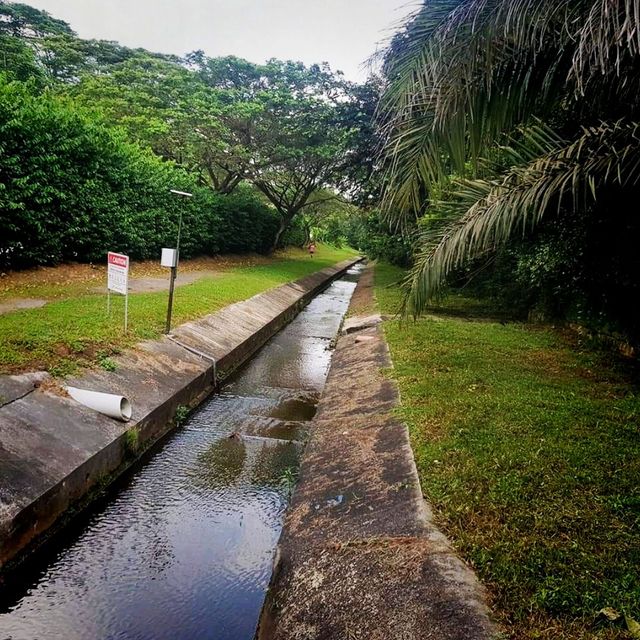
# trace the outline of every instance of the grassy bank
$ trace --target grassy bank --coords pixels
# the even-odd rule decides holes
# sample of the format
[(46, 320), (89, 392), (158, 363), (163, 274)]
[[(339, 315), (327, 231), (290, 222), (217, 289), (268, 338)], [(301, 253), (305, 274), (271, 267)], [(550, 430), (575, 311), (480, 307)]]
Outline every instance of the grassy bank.
[[(597, 612), (606, 606), (640, 620), (640, 398), (630, 366), (550, 328), (455, 315), (459, 308), (478, 311), (477, 305), (458, 304), (453, 300), (429, 316), (401, 327), (396, 320), (384, 323), (403, 400), (403, 417), (409, 426), (424, 492), (432, 503), (439, 523), (491, 592), (492, 604), (509, 637), (554, 639), (633, 638), (622, 618), (615, 622), (599, 620)], [(398, 287), (386, 288), (400, 277), (400, 270), (380, 264), (376, 270), (376, 292), (382, 312), (393, 313), (400, 301)]]
[[(0, 315), (0, 373), (13, 373), (28, 370), (47, 370), (57, 375), (71, 373), (79, 367), (94, 364), (110, 367), (108, 356), (140, 340), (159, 337), (164, 327), (167, 303), (167, 292), (130, 294), (129, 307), (129, 331), (125, 336), (122, 326), (124, 299), (120, 296), (112, 296), (112, 318), (106, 316), (106, 295), (89, 292), (77, 280), (68, 284), (68, 298), (64, 294), (64, 284), (57, 284), (55, 291), (56, 299), (43, 307)], [(174, 325), (199, 317), (288, 281), (294, 280), (354, 255), (351, 250), (321, 246), (313, 260), (303, 251), (290, 252), (285, 256), (249, 266), (231, 267), (214, 276), (208, 276), (190, 285), (176, 289), (173, 317)]]

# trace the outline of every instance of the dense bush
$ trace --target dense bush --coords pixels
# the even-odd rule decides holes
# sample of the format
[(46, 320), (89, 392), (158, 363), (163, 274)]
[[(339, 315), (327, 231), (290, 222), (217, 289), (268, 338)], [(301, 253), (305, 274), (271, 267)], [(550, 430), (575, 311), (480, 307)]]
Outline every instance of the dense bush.
[(340, 211), (328, 216), (321, 221), (318, 227), (314, 228), (314, 239), (333, 246), (339, 248), (349, 245), (348, 234), (352, 217), (358, 215), (357, 210), (347, 210), (345, 211)]
[(640, 295), (640, 256), (637, 250), (640, 240), (640, 222), (626, 199), (609, 192), (601, 197), (599, 212), (574, 213), (548, 220), (530, 235), (497, 252), (489, 262), (481, 260), (458, 272), (453, 280), (455, 287), (463, 283), (467, 290), (483, 297), (489, 297), (520, 315), (551, 319), (562, 319), (581, 323), (600, 331), (624, 334), (636, 342), (640, 341), (640, 322), (633, 303)]
[[(275, 214), (247, 187), (227, 197), (196, 185), (195, 178), (184, 171), (129, 142), (121, 131), (107, 126), (68, 101), (48, 94), (34, 95), (25, 83), (11, 82), (0, 76), (0, 268), (21, 268), (70, 260), (85, 261), (102, 260), (107, 249), (122, 251), (141, 259), (158, 257), (161, 246), (173, 246), (180, 212), (183, 216), (182, 255), (186, 257), (204, 253), (262, 251), (268, 249), (277, 229)], [(195, 193), (192, 199), (180, 198), (168, 192), (172, 188)]]
[(584, 300), (579, 291), (579, 274), (577, 256), (568, 252), (567, 248), (556, 235), (540, 232), (533, 237), (514, 242), (509, 247), (503, 248), (486, 258), (479, 259), (457, 270), (449, 278), (450, 287), (455, 290), (460, 289), (477, 297), (489, 299), (499, 307), (509, 310), (514, 316), (551, 319), (565, 318), (582, 314)]
[[(268, 254), (274, 239), (279, 224), (274, 211), (269, 207), (251, 186), (242, 184), (232, 194), (224, 195), (215, 193), (208, 188), (193, 186), (187, 187), (195, 194), (193, 199), (176, 201), (173, 195), (171, 204), (177, 208), (172, 215), (173, 223), (158, 238), (163, 246), (172, 246), (176, 231), (175, 221), (178, 215), (178, 207), (182, 207), (183, 217), (181, 256), (188, 257), (205, 254), (258, 252)], [(159, 255), (159, 244), (154, 255)]]
[(381, 219), (377, 211), (373, 211), (365, 214), (351, 216), (348, 221), (348, 225), (346, 229), (346, 239), (349, 245), (364, 253), (371, 259), (381, 259), (399, 266), (406, 267), (411, 264), (412, 247), (408, 238), (400, 234), (395, 233)]
[(290, 226), (282, 235), (280, 241), (280, 246), (291, 246), (304, 247), (307, 242), (307, 233), (300, 219), (294, 219)]

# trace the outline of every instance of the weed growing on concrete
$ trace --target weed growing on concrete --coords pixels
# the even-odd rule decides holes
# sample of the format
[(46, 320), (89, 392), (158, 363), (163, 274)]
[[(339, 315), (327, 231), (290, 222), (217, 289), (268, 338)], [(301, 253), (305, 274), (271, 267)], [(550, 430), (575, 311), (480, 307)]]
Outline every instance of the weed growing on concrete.
[(126, 432), (125, 437), (125, 444), (128, 455), (134, 455), (137, 453), (139, 446), (139, 433), (136, 428), (132, 428)]
[(117, 370), (117, 364), (110, 357), (106, 356), (98, 359), (99, 364), (105, 371), (113, 372)]
[(297, 467), (292, 466), (286, 468), (281, 475), (279, 480), (279, 484), (283, 489), (289, 500), (297, 483), (299, 474), (299, 471)]
[(174, 419), (176, 427), (182, 426), (186, 421), (190, 412), (189, 406), (181, 405), (177, 406), (175, 414)]

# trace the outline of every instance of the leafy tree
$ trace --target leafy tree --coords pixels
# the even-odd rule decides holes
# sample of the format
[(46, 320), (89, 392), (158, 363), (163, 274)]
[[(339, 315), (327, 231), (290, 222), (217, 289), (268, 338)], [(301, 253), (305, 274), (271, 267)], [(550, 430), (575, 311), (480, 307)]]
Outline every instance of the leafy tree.
[[(280, 217), (280, 224), (273, 243), (272, 250), (277, 247), (282, 236), (296, 217), (302, 214), (308, 206), (327, 201), (335, 200), (337, 196), (326, 191), (328, 186), (339, 181), (339, 169), (343, 161), (341, 154), (343, 148), (340, 141), (325, 140), (315, 148), (308, 146), (300, 150), (298, 155), (294, 155), (295, 149), (287, 150), (291, 155), (271, 164), (265, 169), (251, 170), (250, 177), (255, 185), (275, 207)], [(326, 192), (313, 201), (312, 196), (323, 189)]]
[[(142, 53), (149, 57), (162, 60), (178, 62), (178, 57), (150, 53), (140, 49), (134, 50), (110, 41), (80, 39), (66, 22), (52, 17), (46, 12), (24, 4), (4, 2), (0, 0), (0, 38), (4, 45), (0, 51), (29, 48), (35, 58), (35, 64), (40, 68), (33, 73), (46, 78), (52, 85), (59, 82), (70, 83), (77, 83), (83, 74), (100, 74), (109, 73), (111, 67)], [(5, 53), (4, 70), (12, 70), (6, 59), (10, 57)], [(15, 77), (24, 78), (24, 74)]]
[(136, 54), (121, 64), (115, 65), (107, 75), (85, 77), (70, 93), (79, 101), (97, 108), (111, 119), (127, 129), (132, 138), (149, 147), (166, 159), (172, 159), (186, 168), (197, 173), (201, 182), (209, 185), (216, 193), (230, 194), (246, 176), (245, 167), (247, 158), (237, 139), (232, 142), (228, 124), (250, 121), (253, 110), (250, 104), (238, 105), (232, 92), (210, 87), (197, 75), (186, 67), (174, 61), (160, 59), (144, 54)]
[(348, 196), (351, 201), (365, 207), (371, 207), (379, 204), (382, 188), (382, 175), (379, 164), (381, 148), (383, 144), (382, 128), (377, 117), (377, 110), (383, 87), (383, 79), (373, 75), (363, 84), (349, 84), (349, 99), (339, 103), (339, 115), (342, 125), (351, 131), (348, 153), (343, 169)]
[[(360, 222), (366, 218), (364, 209), (359, 207), (349, 200), (324, 191), (318, 191), (312, 198), (300, 217), (299, 222), (304, 235), (304, 243), (308, 243), (312, 239), (340, 247), (348, 244), (354, 248), (361, 249), (372, 257), (381, 257), (372, 255), (358, 234), (361, 227)], [(326, 195), (335, 195), (333, 198), (327, 199)]]
[(412, 259), (412, 244), (406, 235), (395, 233), (386, 221), (382, 219), (380, 210), (373, 208), (355, 210), (345, 221), (345, 236), (348, 244), (365, 254), (371, 259), (380, 259), (402, 267), (410, 267)]
[(140, 53), (112, 67), (107, 75), (85, 75), (80, 83), (68, 90), (63, 90), (88, 107), (92, 106), (102, 113), (111, 121), (125, 128), (132, 139), (138, 141), (166, 159), (171, 159), (188, 167), (194, 164), (190, 149), (199, 139), (194, 127), (204, 122), (206, 117), (215, 115), (199, 105), (199, 87), (192, 73), (178, 64)]
[(198, 173), (201, 181), (218, 193), (229, 194), (242, 182), (248, 180), (264, 194), (280, 214), (280, 228), (274, 240), (274, 249), (290, 224), (303, 210), (314, 191), (330, 186), (338, 190), (345, 182), (350, 144), (359, 125), (352, 116), (350, 87), (327, 67), (272, 60), (264, 65), (256, 65), (235, 57), (209, 59), (198, 51), (186, 57), (185, 65), (138, 55), (113, 68), (107, 76), (85, 77), (71, 93), (83, 103), (96, 105), (112, 119), (127, 128), (135, 139), (147, 144), (156, 152)]
[[(213, 155), (220, 166), (245, 176), (265, 195), (280, 215), (280, 225), (272, 248), (277, 246), (283, 234), (309, 203), (314, 193), (330, 186), (338, 190), (344, 185), (344, 170), (354, 129), (353, 123), (344, 117), (344, 104), (350, 100), (349, 87), (338, 74), (334, 74), (326, 64), (307, 67), (300, 63), (271, 60), (261, 67), (236, 58), (208, 59), (196, 56), (199, 74), (208, 85), (221, 91), (223, 138), (227, 145)], [(324, 196), (334, 199), (336, 194)]]
[[(12, 66), (21, 66), (20, 60), (15, 58), (17, 51), (21, 51), (22, 56), (30, 58), (28, 72), (42, 77), (48, 73), (55, 79), (62, 79), (67, 75), (70, 68), (77, 68), (84, 60), (84, 55), (76, 45), (81, 42), (68, 24), (61, 20), (54, 18), (46, 12), (20, 3), (9, 3), (0, 1), (0, 36), (4, 45), (2, 49), (5, 53), (5, 69), (12, 71)], [(14, 75), (19, 79), (24, 79), (24, 72), (19, 72)], [(6, 61), (9, 56), (13, 57), (13, 63)]]
[(9, 35), (15, 37), (37, 39), (57, 35), (76, 36), (69, 24), (62, 20), (54, 18), (46, 12), (22, 3), (11, 3), (0, 1), (0, 34)]
[(317, 190), (311, 197), (299, 217), (300, 226), (304, 234), (303, 243), (307, 244), (313, 239), (325, 241), (331, 244), (336, 244), (335, 240), (344, 235), (344, 223), (355, 209), (353, 205), (329, 190)]
[(13, 79), (23, 81), (30, 81), (38, 86), (43, 86), (45, 79), (44, 73), (39, 65), (33, 50), (21, 40), (12, 36), (0, 33), (0, 72)]

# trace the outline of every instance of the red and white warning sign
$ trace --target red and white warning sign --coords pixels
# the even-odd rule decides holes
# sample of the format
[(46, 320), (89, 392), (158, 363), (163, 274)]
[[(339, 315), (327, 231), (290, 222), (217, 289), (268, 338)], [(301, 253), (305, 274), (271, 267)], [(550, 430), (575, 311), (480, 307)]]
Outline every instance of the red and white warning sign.
[(108, 290), (125, 295), (127, 295), (128, 290), (129, 256), (112, 252), (108, 252)]

